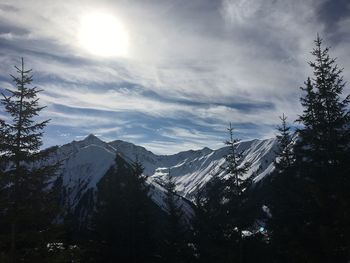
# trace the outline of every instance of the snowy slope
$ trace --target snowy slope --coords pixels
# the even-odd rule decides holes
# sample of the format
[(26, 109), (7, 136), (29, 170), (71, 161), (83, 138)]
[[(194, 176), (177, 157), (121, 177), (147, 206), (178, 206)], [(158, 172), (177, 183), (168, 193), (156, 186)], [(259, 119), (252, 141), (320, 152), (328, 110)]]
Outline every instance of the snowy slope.
[[(136, 156), (142, 162), (145, 167), (145, 175), (149, 176), (151, 181), (155, 182), (161, 182), (163, 177), (168, 173), (170, 168), (170, 173), (174, 178), (176, 185), (176, 189), (179, 194), (191, 200), (197, 189), (202, 188), (213, 175), (225, 176), (225, 172), (221, 168), (225, 162), (225, 156), (228, 152), (228, 148), (224, 147), (217, 150), (213, 150), (206, 148), (196, 151), (191, 150), (172, 155), (156, 155), (142, 147), (121, 141), (113, 141), (108, 144), (115, 148), (124, 156), (130, 160), (135, 160)], [(237, 144), (237, 150), (243, 154), (243, 163), (247, 162), (251, 162), (251, 168), (247, 174), (247, 177), (254, 176), (255, 180), (260, 180), (265, 176), (273, 171), (273, 162), (275, 158), (276, 142), (276, 139), (258, 140), (244, 141)]]
[[(172, 155), (156, 155), (144, 148), (130, 143), (118, 140), (107, 143), (92, 135), (90, 135), (81, 141), (74, 141), (68, 144), (59, 147), (53, 157), (54, 161), (61, 161), (61, 166), (60, 171), (66, 191), (65, 196), (65, 202), (76, 208), (83, 208), (88, 205), (92, 209), (96, 185), (114, 163), (115, 156), (118, 154), (127, 162), (131, 162), (137, 159), (142, 162), (145, 168), (144, 173), (148, 178), (148, 182), (152, 185), (151, 196), (156, 204), (165, 209), (163, 201), (164, 196), (163, 192), (162, 181), (164, 177), (169, 171), (176, 184), (176, 189), (179, 195), (178, 199), (184, 209), (189, 215), (191, 212), (191, 206), (186, 199), (191, 200), (198, 189), (204, 186), (207, 181), (215, 174), (222, 176), (226, 176), (220, 167), (224, 164), (228, 148), (226, 147), (216, 150), (205, 148), (195, 151), (191, 150)], [(253, 175), (256, 181), (260, 180), (274, 169), (273, 164), (275, 157), (274, 153), (276, 145), (276, 141), (272, 138), (267, 140), (254, 140), (241, 142), (237, 144), (237, 150), (243, 154), (243, 162), (250, 162), (252, 166), (246, 177)]]

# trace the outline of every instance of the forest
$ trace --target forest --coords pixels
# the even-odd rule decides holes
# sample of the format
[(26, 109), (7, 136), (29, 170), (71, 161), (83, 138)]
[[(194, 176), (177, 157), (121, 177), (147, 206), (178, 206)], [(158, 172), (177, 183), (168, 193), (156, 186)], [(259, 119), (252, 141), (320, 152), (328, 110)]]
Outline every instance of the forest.
[[(330, 49), (324, 46), (321, 38), (317, 36), (312, 50), (313, 60), (308, 62), (314, 74), (306, 79), (301, 90), (300, 102), (303, 110), (296, 120), (290, 120), (282, 112), (276, 138), (278, 144), (277, 157), (274, 162), (275, 169), (263, 180), (256, 183), (245, 177), (251, 163), (241, 161), (242, 153), (235, 148), (239, 140), (236, 136), (234, 127), (229, 123), (226, 144), (228, 151), (225, 163), (221, 168), (228, 176), (220, 177), (213, 174), (211, 180), (196, 192), (195, 200), (190, 203), (194, 213), (188, 216), (178, 201), (175, 185), (170, 169), (164, 183), (166, 209), (162, 209), (151, 200), (149, 192), (151, 187), (143, 173), (143, 165), (141, 161), (129, 162), (117, 154), (114, 163), (97, 184), (97, 190), (87, 202), (92, 204), (86, 215), (79, 214), (67, 196), (71, 190), (63, 186), (61, 175), (57, 172), (61, 164), (49, 158), (58, 147), (42, 149), (42, 140), (46, 126), (50, 124), (50, 120), (41, 121), (40, 114), (46, 108), (40, 104), (39, 96), (42, 90), (32, 85), (32, 70), (26, 68), (23, 57), (20, 65), (15, 67), (18, 74), (12, 76), (13, 88), (2, 89), (1, 109), (6, 113), (7, 119), (0, 119), (0, 262), (174, 262), (178, 263), (193, 262), (235, 262), (239, 263), (258, 262), (350, 262), (350, 96), (343, 93), (347, 83), (342, 78), (343, 70), (329, 53)], [(264, 226), (254, 227), (258, 221), (264, 222)]]

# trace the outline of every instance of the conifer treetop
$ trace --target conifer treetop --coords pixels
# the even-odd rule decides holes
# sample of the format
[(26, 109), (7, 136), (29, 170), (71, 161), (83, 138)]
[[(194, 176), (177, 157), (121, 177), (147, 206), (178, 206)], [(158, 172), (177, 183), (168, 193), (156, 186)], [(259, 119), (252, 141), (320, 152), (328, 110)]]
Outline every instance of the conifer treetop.
[(6, 132), (3, 148), (7, 149), (7, 154), (11, 156), (13, 155), (22, 156), (21, 159), (27, 158), (32, 154), (38, 151), (42, 145), (41, 136), (42, 138), (44, 128), (50, 120), (38, 121), (35, 119), (45, 107), (39, 105), (38, 93), (42, 91), (36, 87), (29, 87), (33, 80), (32, 70), (25, 69), (24, 60), (22, 57), (20, 67), (15, 66), (17, 76), (11, 75), (13, 81), (15, 85), (14, 89), (5, 88), (6, 94), (2, 92), (1, 104), (5, 106), (5, 110), (10, 116), (10, 122), (3, 121), (3, 126)]

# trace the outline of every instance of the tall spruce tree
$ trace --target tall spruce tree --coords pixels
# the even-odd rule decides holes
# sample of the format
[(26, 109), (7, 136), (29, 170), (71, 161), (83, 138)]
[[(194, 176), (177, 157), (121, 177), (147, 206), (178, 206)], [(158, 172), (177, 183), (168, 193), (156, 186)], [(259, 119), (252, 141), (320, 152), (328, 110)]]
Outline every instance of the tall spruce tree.
[(244, 177), (249, 170), (252, 165), (248, 162), (242, 163), (242, 153), (236, 149), (236, 144), (241, 140), (234, 138), (233, 134), (234, 130), (230, 122), (228, 130), (229, 136), (229, 140), (225, 141), (225, 143), (228, 147), (229, 153), (225, 156), (226, 162), (223, 169), (227, 172), (228, 176), (226, 180), (228, 187), (227, 192), (229, 199), (230, 197), (234, 198), (240, 196), (242, 196), (249, 183), (249, 180), (246, 180)]
[(163, 256), (164, 262), (188, 262), (191, 255), (191, 251), (187, 245), (186, 229), (187, 227), (184, 220), (184, 214), (181, 206), (178, 205), (178, 201), (180, 197), (177, 194), (175, 189), (176, 185), (173, 178), (170, 173), (170, 167), (164, 181), (165, 196), (163, 201), (166, 205), (168, 216), (167, 214), (164, 230), (164, 234), (163, 238), (164, 242)]
[[(5, 140), (5, 121), (1, 119), (0, 120), (0, 142), (2, 142)], [(0, 147), (3, 147), (5, 146), (1, 143), (0, 143)], [(1, 148), (0, 149), (1, 151)]]
[(91, 239), (94, 240), (93, 246), (88, 250), (95, 250), (95, 255), (89, 256), (90, 260), (94, 257), (94, 262), (152, 262), (154, 251), (153, 245), (154, 241), (151, 225), (151, 217), (150, 213), (153, 204), (148, 195), (149, 188), (145, 182), (146, 178), (143, 175), (143, 168), (140, 162), (136, 161), (134, 164), (130, 164), (117, 154), (115, 164), (100, 181), (97, 186), (97, 196), (96, 211), (93, 220), (92, 235)]
[(46, 246), (48, 242), (53, 241), (50, 236), (53, 220), (57, 214), (56, 197), (57, 189), (50, 187), (57, 165), (43, 165), (44, 161), (49, 155), (50, 151), (39, 152), (42, 141), (43, 130), (49, 121), (37, 121), (38, 115), (45, 107), (39, 105), (38, 93), (42, 91), (35, 87), (30, 87), (32, 80), (31, 70), (25, 69), (23, 57), (20, 67), (15, 67), (17, 75), (11, 75), (16, 87), (12, 89), (6, 89), (3, 93), (1, 102), (9, 116), (9, 121), (1, 121), (0, 159), (5, 165), (0, 179), (2, 183), (2, 201), (0, 209), (1, 217), (0, 221), (1, 227), (1, 249), (4, 253), (9, 255), (10, 262), (27, 261), (34, 261), (39, 262), (47, 260), (46, 255)]
[(168, 173), (165, 178), (164, 187), (165, 191), (165, 195), (164, 200), (168, 214), (167, 230), (169, 246), (171, 247), (175, 247), (183, 240), (183, 236), (181, 237), (182, 228), (181, 223), (182, 217), (183, 219), (183, 214), (182, 207), (177, 205), (177, 200), (178, 198), (175, 189), (176, 185), (173, 178), (171, 176), (169, 167)]
[(245, 210), (245, 204), (247, 197), (245, 194), (246, 189), (250, 186), (252, 180), (244, 178), (244, 177), (252, 165), (248, 162), (242, 163), (242, 153), (237, 150), (236, 144), (240, 141), (233, 136), (234, 129), (230, 123), (228, 130), (229, 134), (229, 139), (225, 143), (228, 147), (229, 153), (225, 156), (226, 161), (225, 166), (222, 167), (227, 171), (227, 176), (225, 181), (226, 189), (225, 187), (226, 207), (228, 222), (226, 232), (226, 234), (229, 235), (234, 243), (238, 244), (237, 253), (238, 251), (238, 262), (242, 263), (244, 261), (243, 256), (243, 237), (242, 232), (244, 227), (247, 226), (247, 221), (244, 216)]
[[(229, 133), (229, 138), (226, 142), (228, 153), (225, 157), (226, 161), (218, 174), (213, 176), (202, 191), (198, 192), (196, 200), (195, 217), (193, 224), (194, 226), (194, 237), (199, 256), (201, 262), (230, 262), (235, 261), (240, 262), (244, 262), (243, 231), (245, 227), (250, 226), (251, 222), (246, 215), (248, 215), (247, 206), (247, 190), (251, 184), (251, 180), (244, 178), (250, 167), (250, 162), (243, 163), (242, 153), (238, 151), (237, 147), (238, 139), (234, 138), (233, 129), (231, 123), (228, 129)], [(226, 175), (224, 178), (218, 175), (224, 171)]]
[(205, 186), (204, 188), (197, 192), (195, 202), (195, 215), (192, 222), (193, 228), (193, 239), (195, 244), (196, 250), (195, 254), (199, 262), (229, 262), (229, 259), (233, 259), (232, 246), (227, 240), (225, 232), (227, 221), (226, 216), (226, 211), (224, 206), (225, 196), (224, 194), (225, 190), (225, 183), (223, 179), (219, 177), (216, 173)]
[[(349, 109), (350, 103), (350, 97), (342, 98), (345, 84), (341, 75), (342, 71), (335, 63), (337, 61), (329, 56), (329, 48), (322, 48), (322, 39), (317, 36), (312, 54), (315, 58), (315, 61), (308, 62), (313, 70), (314, 78), (308, 78), (302, 90), (306, 92), (306, 96), (301, 98), (301, 102), (305, 112), (296, 120), (304, 126), (299, 131), (300, 141), (298, 149), (301, 151), (299, 161), (305, 164), (309, 163), (314, 168), (326, 169), (329, 174), (332, 169), (336, 169), (338, 165), (343, 165), (348, 162), (349, 153), (350, 135), (349, 127), (350, 119)], [(308, 158), (301, 158), (306, 156)]]
[(276, 250), (277, 260), (285, 262), (347, 262), (350, 258), (350, 229), (348, 225), (350, 218), (350, 196), (348, 190), (350, 186), (349, 169), (350, 124), (349, 119), (349, 97), (343, 96), (344, 82), (341, 75), (342, 71), (335, 63), (335, 59), (330, 58), (328, 48), (323, 48), (321, 39), (318, 35), (312, 53), (316, 60), (308, 63), (313, 70), (313, 78), (308, 78), (302, 90), (306, 93), (301, 99), (301, 103), (304, 109), (297, 121), (301, 122), (302, 127), (298, 129), (298, 138), (294, 147), (295, 161), (291, 168), (274, 177), (273, 186), (273, 196), (271, 200), (272, 216), (272, 228), (273, 232), (272, 241)]
[(276, 151), (277, 157), (277, 158), (274, 163), (278, 171), (281, 172), (291, 167), (293, 163), (294, 159), (293, 147), (292, 142), (292, 135), (290, 131), (290, 126), (288, 126), (287, 121), (287, 117), (283, 113), (281, 117), (280, 115), (281, 125), (277, 127), (277, 131), (280, 133), (276, 136), (278, 143), (278, 150)]
[(350, 185), (349, 170), (350, 150), (350, 97), (343, 94), (345, 83), (341, 75), (343, 70), (338, 67), (335, 60), (329, 56), (329, 49), (322, 46), (322, 39), (317, 36), (312, 54), (316, 60), (309, 63), (313, 71), (314, 77), (307, 81), (305, 89), (307, 94), (302, 100), (304, 108), (304, 114), (299, 117), (298, 121), (302, 123), (304, 127), (300, 131), (300, 140), (296, 149), (299, 173), (305, 178), (304, 183), (309, 193), (308, 200), (311, 205), (309, 211), (311, 224), (305, 229), (317, 237), (319, 247), (329, 247), (324, 253), (325, 260), (332, 260), (340, 262), (349, 260), (350, 256), (348, 252), (350, 247), (350, 230), (347, 223), (350, 218), (349, 195), (347, 190)]

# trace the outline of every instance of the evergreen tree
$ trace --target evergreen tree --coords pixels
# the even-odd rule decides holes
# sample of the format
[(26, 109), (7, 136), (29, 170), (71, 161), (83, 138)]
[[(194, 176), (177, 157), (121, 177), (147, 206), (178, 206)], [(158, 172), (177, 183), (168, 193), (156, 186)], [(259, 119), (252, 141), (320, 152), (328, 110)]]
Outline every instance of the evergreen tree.
[(217, 175), (213, 175), (209, 182), (205, 186), (205, 187), (196, 194), (195, 205), (195, 215), (192, 222), (193, 228), (193, 238), (195, 245), (196, 251), (195, 255), (199, 262), (228, 262), (231, 257), (232, 260), (232, 246), (227, 241), (224, 231), (227, 220), (226, 219), (226, 213), (224, 205), (225, 196), (224, 195), (225, 185), (224, 180)]
[(226, 161), (222, 168), (221, 172), (225, 171), (226, 176), (221, 178), (217, 175), (212, 177), (203, 190), (198, 193), (195, 210), (196, 214), (194, 221), (194, 234), (195, 240), (199, 253), (200, 262), (230, 262), (237, 259), (239, 263), (244, 261), (243, 256), (244, 252), (243, 243), (243, 229), (251, 224), (251, 220), (248, 220), (247, 201), (247, 190), (251, 184), (251, 180), (244, 178), (250, 167), (250, 163), (242, 163), (242, 153), (237, 150), (236, 144), (240, 141), (234, 138), (233, 133), (234, 130), (230, 123), (229, 132), (229, 139), (225, 143), (228, 147), (228, 153), (225, 157)]
[(148, 195), (149, 188), (146, 184), (142, 165), (138, 161), (131, 165), (125, 162), (121, 157), (117, 155), (115, 165), (109, 169), (107, 173), (98, 184), (96, 211), (94, 216), (93, 231), (93, 239), (96, 241), (92, 244), (95, 248), (90, 248), (97, 250), (95, 255), (89, 258), (95, 258), (95, 262), (152, 262), (152, 258), (154, 253), (151, 219), (150, 212), (152, 208), (152, 202)]
[(242, 153), (237, 151), (236, 144), (241, 140), (234, 138), (233, 133), (234, 129), (230, 123), (228, 130), (229, 134), (229, 140), (225, 141), (225, 143), (228, 147), (229, 153), (225, 156), (226, 162), (223, 168), (227, 173), (227, 177), (226, 181), (228, 186), (227, 191), (229, 200), (230, 199), (238, 196), (242, 196), (245, 190), (250, 184), (249, 180), (245, 180), (244, 176), (249, 170), (252, 165), (248, 162), (242, 163)]
[[(318, 148), (319, 142), (322, 138), (318, 135), (313, 133), (318, 129), (318, 122), (316, 118), (317, 114), (316, 98), (316, 94), (311, 81), (311, 78), (309, 77), (306, 82), (304, 82), (305, 87), (299, 87), (306, 93), (305, 96), (300, 98), (301, 105), (303, 106), (303, 114), (296, 120), (303, 124), (303, 128), (298, 130), (297, 129), (298, 137), (298, 142), (295, 147), (296, 155), (300, 157), (295, 161), (302, 161), (305, 168), (309, 166), (308, 163), (312, 162), (311, 156), (316, 156), (318, 152)], [(302, 156), (310, 156), (304, 159), (300, 158)], [(307, 143), (310, 146), (308, 147), (303, 146)]]
[(304, 108), (303, 113), (298, 119), (302, 126), (298, 131), (298, 138), (294, 149), (295, 157), (295, 162), (292, 167), (273, 177), (273, 194), (271, 200), (272, 218), (271, 223), (273, 232), (272, 241), (277, 251), (277, 260), (285, 262), (347, 262), (350, 257), (350, 229), (348, 225), (350, 218), (350, 196), (348, 190), (350, 186), (349, 169), (350, 124), (349, 119), (349, 96), (344, 99), (343, 94), (344, 83), (341, 75), (342, 71), (335, 63), (335, 59), (330, 58), (328, 48), (322, 49), (322, 40), (317, 36), (312, 54), (314, 55), (315, 61), (309, 63), (313, 70), (314, 78), (308, 78), (302, 90), (306, 93), (301, 99), (301, 103)]
[(181, 238), (182, 228), (181, 221), (183, 217), (182, 207), (177, 205), (177, 200), (178, 198), (175, 189), (176, 185), (173, 179), (170, 174), (170, 167), (168, 173), (165, 178), (164, 188), (165, 190), (165, 196), (164, 200), (168, 214), (167, 230), (166, 233), (168, 235), (167, 242), (169, 242), (169, 247), (176, 247), (183, 239), (183, 235)]
[[(309, 63), (313, 70), (314, 76), (313, 80), (309, 78), (302, 89), (306, 92), (306, 96), (301, 98), (301, 102), (305, 112), (297, 119), (303, 126), (299, 131), (300, 137), (300, 141), (298, 149), (301, 151), (299, 161), (306, 164), (311, 163), (313, 168), (318, 168), (325, 169), (329, 172), (338, 166), (348, 162), (350, 142), (349, 119), (349, 109), (350, 101), (348, 96), (342, 100), (343, 91), (345, 84), (341, 75), (342, 71), (335, 63), (335, 59), (330, 58), (328, 48), (322, 49), (322, 40), (318, 35), (312, 53), (316, 60)], [(302, 156), (307, 156), (307, 158), (302, 158)]]
[(226, 204), (228, 223), (226, 227), (226, 234), (233, 242), (238, 244), (238, 248), (237, 250), (239, 259), (238, 262), (243, 262), (243, 238), (242, 229), (249, 224), (244, 216), (245, 212), (245, 204), (247, 200), (247, 195), (244, 193), (251, 183), (251, 179), (245, 179), (244, 177), (250, 168), (251, 164), (248, 162), (242, 163), (242, 153), (238, 152), (235, 145), (240, 141), (234, 137), (233, 134), (234, 129), (230, 123), (228, 130), (229, 134), (229, 139), (225, 143), (228, 147), (229, 153), (225, 156), (226, 164), (223, 168), (226, 170), (227, 174), (225, 181), (225, 197), (227, 201)]
[(53, 241), (50, 236), (52, 228), (51, 224), (57, 213), (56, 199), (57, 189), (50, 186), (55, 175), (56, 165), (43, 165), (51, 150), (39, 152), (42, 141), (43, 130), (49, 120), (40, 122), (36, 120), (41, 110), (46, 107), (39, 106), (38, 92), (42, 91), (35, 87), (30, 87), (32, 80), (31, 70), (25, 69), (23, 58), (21, 66), (16, 68), (17, 76), (11, 76), (15, 84), (15, 88), (5, 90), (1, 102), (9, 116), (10, 122), (1, 121), (1, 127), (0, 158), (5, 167), (2, 171), (1, 182), (2, 201), (0, 209), (1, 217), (0, 223), (2, 231), (1, 240), (1, 250), (8, 254), (11, 262), (37, 260), (37, 262), (45, 261), (46, 246), (48, 242)]
[(304, 107), (304, 114), (297, 120), (303, 124), (303, 128), (299, 130), (300, 138), (296, 151), (298, 164), (297, 170), (304, 179), (304, 185), (309, 193), (308, 198), (311, 207), (308, 212), (311, 223), (307, 227), (310, 233), (318, 236), (319, 246), (328, 246), (324, 257), (329, 259), (348, 260), (349, 256), (345, 248), (349, 248), (350, 232), (346, 222), (350, 219), (348, 215), (350, 211), (348, 188), (350, 184), (349, 172), (350, 148), (350, 97), (343, 98), (344, 83), (341, 70), (335, 63), (337, 61), (329, 56), (329, 48), (322, 48), (322, 40), (318, 35), (312, 53), (316, 60), (309, 63), (313, 70), (314, 78), (307, 81), (306, 89), (307, 95), (301, 100)]
[[(5, 134), (6, 136), (5, 129), (5, 121), (1, 119), (0, 120), (0, 142), (4, 142), (5, 140)], [(4, 147), (3, 143), (0, 143), (0, 147)], [(3, 148), (0, 148), (1, 152)]]
[(165, 202), (168, 215), (166, 219), (163, 238), (164, 240), (164, 247), (163, 252), (164, 256), (164, 262), (188, 262), (191, 252), (187, 244), (188, 238), (186, 235), (186, 231), (187, 227), (184, 221), (184, 215), (182, 210), (182, 206), (178, 206), (178, 201), (180, 197), (177, 194), (175, 189), (176, 185), (170, 173), (170, 167), (168, 173), (165, 178), (164, 186), (165, 192), (164, 202)]
[(279, 133), (276, 137), (278, 142), (277, 158), (274, 163), (276, 168), (281, 172), (291, 167), (293, 163), (294, 157), (292, 141), (292, 136), (290, 132), (290, 128), (287, 124), (287, 117), (283, 114), (284, 115), (280, 116), (281, 121), (281, 125), (277, 127), (277, 129)]

